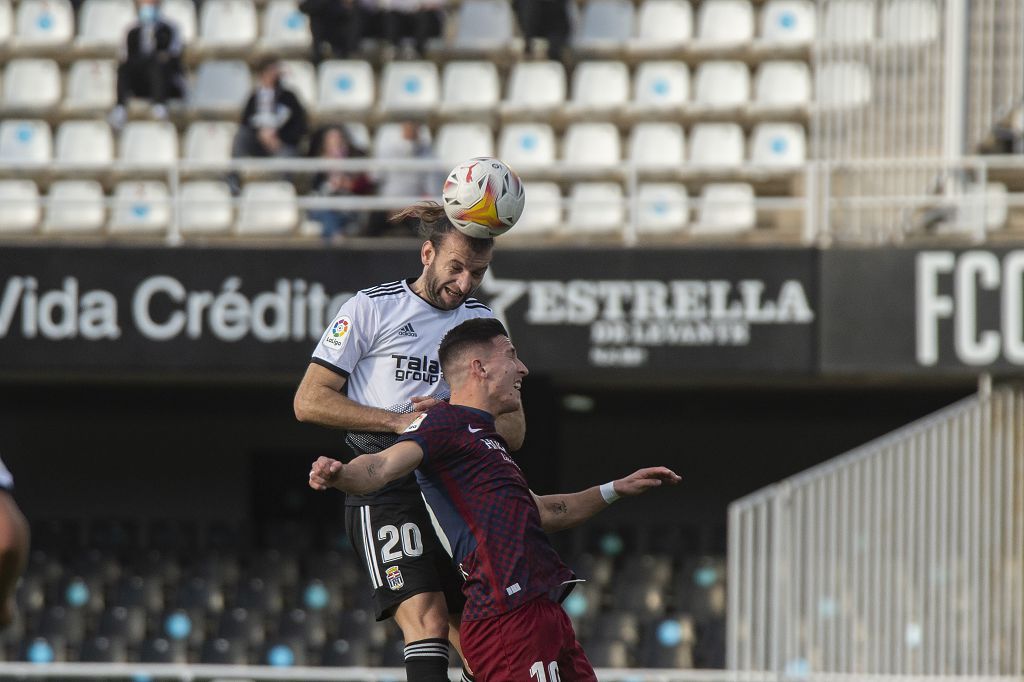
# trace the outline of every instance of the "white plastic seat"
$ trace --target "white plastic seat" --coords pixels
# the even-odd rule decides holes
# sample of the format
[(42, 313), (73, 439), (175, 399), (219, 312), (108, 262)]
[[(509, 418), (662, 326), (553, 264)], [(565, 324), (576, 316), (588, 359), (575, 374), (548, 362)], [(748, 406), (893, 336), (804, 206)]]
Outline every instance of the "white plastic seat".
[(43, 228), (45, 232), (64, 232), (87, 233), (100, 231), (104, 225), (106, 213), (102, 186), (95, 180), (58, 180), (51, 184), (47, 196), (48, 201)]
[(690, 137), (690, 163), (696, 166), (725, 167), (737, 167), (743, 163), (745, 141), (742, 129), (738, 124), (728, 123), (700, 123), (694, 125)]
[(0, 162), (23, 164), (42, 164), (50, 162), (52, 158), (52, 136), (50, 128), (45, 121), (35, 120), (18, 120), (10, 119), (0, 122)]
[(578, 123), (569, 126), (565, 134), (563, 158), (567, 163), (587, 168), (616, 166), (620, 163), (621, 155), (619, 134), (617, 128), (612, 123)]
[(0, 180), (0, 232), (26, 232), (34, 230), (39, 223), (41, 212), (38, 189), (34, 181), (15, 179), (13, 180)]
[(15, 45), (19, 48), (58, 48), (70, 42), (74, 33), (74, 17), (71, 4), (66, 0), (20, 0), (17, 6), (15, 17)]
[(79, 11), (79, 28), (76, 46), (83, 48), (107, 48), (112, 52), (123, 46), (127, 32), (137, 17), (135, 5), (131, 0), (85, 0)]
[(808, 0), (768, 0), (761, 10), (759, 43), (766, 46), (779, 47), (808, 44), (815, 38), (816, 28), (816, 15), (814, 5)]
[(230, 122), (206, 121), (198, 121), (191, 124), (186, 131), (183, 144), (183, 159), (192, 162), (217, 163), (225, 163), (231, 161), (231, 154), (234, 137), (237, 131), (237, 124)]
[[(396, 147), (396, 141), (404, 135), (402, 123), (395, 122), (381, 124), (376, 128), (371, 146), (373, 157), (382, 159), (391, 158), (388, 151)], [(421, 125), (418, 142), (422, 147), (428, 147), (432, 145), (432, 137), (429, 128)]]
[(187, 45), (194, 43), (197, 36), (197, 26), (196, 3), (192, 0), (162, 0), (160, 11), (161, 15), (176, 26), (183, 43)]
[(833, 62), (822, 65), (816, 72), (816, 103), (820, 108), (828, 110), (862, 106), (871, 101), (872, 95), (871, 75), (866, 65), (858, 62)]
[(696, 72), (695, 94), (694, 101), (695, 105), (710, 109), (726, 109), (740, 107), (748, 102), (750, 90), (750, 75), (745, 63), (738, 61), (710, 61), (701, 63)]
[(435, 63), (430, 61), (417, 61), (399, 62), (389, 62), (384, 68), (382, 76), (380, 108), (385, 113), (407, 112), (412, 113), (428, 113), (438, 105), (440, 92), (438, 71)]
[(243, 187), (241, 198), (242, 202), (237, 225), (238, 234), (286, 234), (294, 230), (299, 218), (294, 185), (288, 182), (278, 181), (276, 182), (250, 182)]
[(630, 111), (638, 113), (679, 109), (686, 107), (690, 94), (690, 73), (686, 64), (678, 61), (653, 61), (643, 63), (638, 67), (633, 89), (633, 100), (630, 106)]
[(801, 61), (771, 61), (760, 64), (754, 79), (754, 108), (766, 110), (807, 107), (811, 99), (811, 80), (808, 65)]
[(628, 101), (630, 88), (628, 68), (622, 61), (592, 61), (579, 63), (574, 72), (572, 82), (572, 96), (570, 107), (575, 111), (609, 111), (622, 106)]
[(582, 8), (582, 15), (579, 28), (575, 35), (574, 44), (577, 50), (590, 51), (612, 51), (623, 48), (633, 34), (634, 13), (633, 4), (628, 0), (589, 0)]
[(257, 38), (257, 19), (255, 6), (251, 0), (204, 0), (200, 9), (199, 26), (199, 48), (206, 50), (242, 50), (253, 45)]
[(56, 106), (61, 99), (61, 82), (60, 71), (56, 61), (49, 59), (15, 59), (9, 62), (3, 72), (3, 108), (10, 110), (47, 110)]
[(182, 184), (180, 192), (180, 226), (183, 233), (199, 233), (206, 234), (227, 232), (231, 227), (233, 219), (232, 199), (229, 187), (223, 181), (192, 181)]
[(116, 63), (112, 60), (94, 60), (85, 59), (75, 61), (70, 67), (67, 83), (67, 91), (63, 100), (63, 106), (67, 111), (75, 113), (92, 112), (108, 112), (116, 103)]
[(685, 143), (683, 131), (680, 125), (672, 123), (640, 123), (632, 129), (629, 145), (630, 160), (642, 169), (664, 169), (681, 168), (685, 158)]
[(833, 0), (825, 5), (822, 26), (821, 38), (827, 43), (842, 45), (853, 45), (871, 42), (875, 36), (875, 3), (870, 0)]
[(748, 0), (705, 0), (699, 6), (697, 20), (697, 47), (711, 49), (730, 48), (740, 46), (751, 41), (754, 34), (754, 19), (753, 8)]
[(0, 0), (0, 46), (6, 45), (13, 35), (14, 31), (14, 15), (11, 0)]
[(368, 62), (356, 60), (330, 60), (322, 63), (319, 68), (318, 79), (318, 107), (320, 111), (341, 112), (357, 112), (369, 110), (375, 100), (375, 85), (372, 67)]
[(490, 126), (484, 123), (451, 123), (441, 126), (436, 139), (435, 149), (437, 158), (450, 166), (470, 158), (483, 156), (488, 157), (494, 157), (494, 136)]
[(60, 163), (85, 167), (104, 168), (112, 162), (114, 157), (114, 141), (112, 131), (105, 121), (67, 121), (58, 128), (56, 136), (56, 161)]
[(127, 123), (121, 135), (119, 155), (119, 161), (147, 167), (162, 167), (176, 163), (178, 155), (178, 144), (177, 133), (174, 125), (168, 122), (146, 121), (136, 121)]
[(508, 96), (502, 108), (510, 113), (528, 113), (550, 111), (560, 108), (564, 104), (566, 96), (566, 81), (565, 70), (561, 63), (553, 61), (540, 61), (536, 62), (519, 62), (514, 65), (509, 76)]
[(635, 54), (655, 53), (685, 47), (693, 36), (693, 10), (691, 4), (685, 0), (644, 0), (639, 9), (635, 36), (630, 39), (628, 45), (629, 51)]
[(673, 183), (643, 183), (638, 187), (636, 227), (640, 234), (663, 234), (675, 232), (685, 227), (689, 221), (688, 193), (684, 185)]
[(191, 106), (200, 111), (236, 115), (240, 113), (252, 89), (251, 77), (248, 65), (242, 60), (218, 60), (203, 62), (199, 65), (191, 95)]
[(505, 0), (466, 0), (459, 5), (457, 27), (452, 46), (456, 52), (502, 52), (508, 47), (514, 35), (514, 21), (511, 4)]
[(317, 85), (315, 68), (308, 60), (287, 60), (281, 62), (282, 84), (296, 94), (302, 104), (308, 111), (316, 108)]
[(261, 25), (261, 35), (260, 44), (263, 49), (272, 51), (293, 50), (304, 50), (310, 47), (312, 40), (308, 16), (299, 10), (296, 0), (270, 0), (263, 11)]
[(132, 180), (118, 183), (113, 195), (114, 202), (110, 227), (112, 232), (152, 233), (164, 231), (170, 223), (170, 202), (166, 184), (158, 181), (142, 181)]
[(622, 186), (618, 183), (610, 182), (583, 182), (573, 185), (570, 194), (568, 216), (568, 225), (573, 234), (600, 233), (616, 232), (622, 229), (624, 222), (624, 207)]
[(799, 124), (791, 123), (761, 123), (756, 126), (751, 136), (751, 162), (757, 165), (795, 167), (802, 165), (806, 160), (806, 136), (803, 128)]
[(449, 62), (444, 68), (442, 79), (441, 113), (456, 114), (466, 112), (490, 112), (496, 107), (500, 99), (500, 84), (497, 69), (493, 62), (480, 60)]
[(711, 183), (704, 186), (701, 193), (699, 221), (691, 227), (693, 234), (727, 234), (748, 231), (754, 228), (756, 223), (756, 211), (754, 194), (752, 186), (746, 183)]
[(556, 183), (550, 182), (529, 182), (525, 184), (526, 201), (523, 212), (513, 231), (509, 232), (508, 236), (514, 237), (555, 233), (561, 228), (563, 212), (561, 191)]
[(934, 41), (939, 37), (939, 15), (935, 0), (894, 0), (883, 6), (881, 28), (883, 40), (901, 45), (918, 45)]
[(511, 123), (504, 126), (500, 132), (498, 157), (514, 168), (520, 169), (531, 168), (543, 168), (555, 162), (556, 156), (554, 133), (550, 125), (543, 123)]

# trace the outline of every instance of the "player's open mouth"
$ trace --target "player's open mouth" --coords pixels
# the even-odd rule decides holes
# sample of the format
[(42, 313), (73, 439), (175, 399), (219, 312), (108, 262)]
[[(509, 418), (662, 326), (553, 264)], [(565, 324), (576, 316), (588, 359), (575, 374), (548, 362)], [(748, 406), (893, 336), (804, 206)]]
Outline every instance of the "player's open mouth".
[(513, 383), (513, 387), (516, 391), (521, 390), (521, 386), (522, 384), (521, 380), (520, 380)]
[(444, 287), (444, 291), (454, 298), (458, 299), (462, 297), (462, 292), (454, 290), (448, 287)]

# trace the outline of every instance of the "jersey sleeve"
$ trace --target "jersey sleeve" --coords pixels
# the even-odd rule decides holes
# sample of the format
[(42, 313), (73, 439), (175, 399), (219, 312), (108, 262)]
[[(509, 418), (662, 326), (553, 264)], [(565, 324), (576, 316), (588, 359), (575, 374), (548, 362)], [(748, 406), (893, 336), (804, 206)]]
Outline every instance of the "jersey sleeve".
[(379, 317), (376, 310), (361, 292), (344, 303), (324, 333), (314, 351), (311, 361), (348, 378), (358, 362), (372, 347), (379, 325)]
[(423, 452), (423, 459), (420, 466), (430, 469), (448, 452), (452, 434), (452, 421), (444, 411), (438, 411), (434, 413), (428, 412), (423, 414), (411, 423), (403, 433), (398, 437), (397, 442), (410, 440), (416, 442)]

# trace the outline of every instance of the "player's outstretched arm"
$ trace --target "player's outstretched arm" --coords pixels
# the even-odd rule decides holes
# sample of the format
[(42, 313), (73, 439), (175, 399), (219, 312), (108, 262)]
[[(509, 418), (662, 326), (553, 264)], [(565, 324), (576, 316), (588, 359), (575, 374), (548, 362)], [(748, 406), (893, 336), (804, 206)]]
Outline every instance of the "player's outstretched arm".
[(294, 397), (293, 405), (296, 418), (300, 421), (338, 429), (375, 432), (402, 433), (419, 413), (401, 414), (363, 405), (352, 400), (340, 393), (347, 379), (316, 363), (310, 363)]
[[(582, 523), (607, 507), (611, 504), (602, 493), (600, 485), (577, 493), (539, 496), (534, 495), (540, 514), (543, 529), (549, 533), (574, 527)], [(615, 497), (635, 496), (666, 484), (677, 484), (682, 478), (666, 467), (652, 467), (638, 470), (626, 477), (612, 482)]]
[(412, 472), (422, 462), (423, 452), (419, 445), (413, 441), (403, 441), (379, 453), (359, 456), (347, 464), (327, 457), (320, 457), (313, 463), (309, 477), (309, 486), (316, 490), (325, 490), (333, 487), (350, 494), (364, 495), (375, 491), (392, 481)]
[(506, 442), (510, 450), (514, 452), (520, 450), (525, 440), (526, 428), (525, 414), (522, 405), (517, 411), (500, 415), (496, 418), (495, 422), (496, 430)]

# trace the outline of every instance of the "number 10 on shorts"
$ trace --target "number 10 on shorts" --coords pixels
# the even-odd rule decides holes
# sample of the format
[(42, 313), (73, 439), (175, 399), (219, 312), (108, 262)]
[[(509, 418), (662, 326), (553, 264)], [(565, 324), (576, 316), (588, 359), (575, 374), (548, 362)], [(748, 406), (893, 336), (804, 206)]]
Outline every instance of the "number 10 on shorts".
[(547, 664), (547, 675), (545, 675), (545, 665), (543, 661), (535, 661), (530, 668), (530, 674), (531, 678), (536, 678), (537, 682), (560, 682), (560, 675), (557, 661), (552, 661)]

